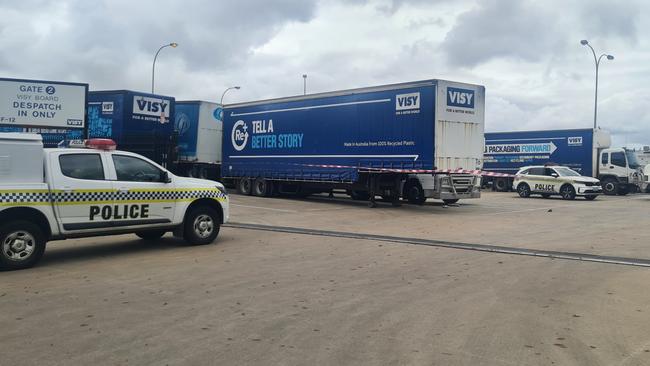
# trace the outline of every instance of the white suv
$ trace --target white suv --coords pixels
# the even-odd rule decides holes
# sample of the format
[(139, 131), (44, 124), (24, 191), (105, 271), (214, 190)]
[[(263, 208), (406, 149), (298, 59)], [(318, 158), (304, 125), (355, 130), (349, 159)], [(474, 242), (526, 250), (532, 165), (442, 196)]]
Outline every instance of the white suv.
[(583, 176), (568, 167), (560, 166), (528, 166), (520, 169), (515, 176), (513, 183), (513, 189), (517, 191), (520, 197), (526, 198), (533, 194), (541, 194), (542, 197), (547, 198), (553, 195), (559, 195), (564, 199), (571, 200), (578, 196), (582, 196), (589, 200), (594, 200), (598, 195), (602, 193), (602, 188), (599, 180), (591, 177)]

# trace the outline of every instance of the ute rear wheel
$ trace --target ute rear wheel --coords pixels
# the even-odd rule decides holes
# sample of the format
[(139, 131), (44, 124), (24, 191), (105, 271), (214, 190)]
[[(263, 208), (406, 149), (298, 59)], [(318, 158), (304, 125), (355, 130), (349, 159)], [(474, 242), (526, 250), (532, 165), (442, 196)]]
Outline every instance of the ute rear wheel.
[(526, 198), (530, 197), (531, 189), (530, 191), (530, 186), (526, 183), (522, 183), (518, 185), (517, 190), (518, 193), (520, 197), (525, 198)]
[(14, 270), (28, 268), (37, 263), (41, 258), (44, 252), (46, 243), (45, 236), (41, 228), (33, 223), (26, 221), (14, 221), (0, 226), (0, 270)]
[(191, 245), (202, 245), (212, 243), (217, 237), (219, 233), (221, 223), (219, 214), (213, 208), (206, 206), (200, 206), (192, 209), (186, 216), (184, 224), (184, 232), (183, 236), (186, 242)]
[(575, 189), (570, 185), (566, 184), (560, 188), (560, 193), (563, 199), (567, 200), (571, 200), (575, 199), (576, 195)]
[(155, 241), (160, 239), (166, 232), (167, 231), (159, 230), (152, 230), (150, 231), (146, 231), (136, 232), (135, 234), (140, 238), (147, 241)]

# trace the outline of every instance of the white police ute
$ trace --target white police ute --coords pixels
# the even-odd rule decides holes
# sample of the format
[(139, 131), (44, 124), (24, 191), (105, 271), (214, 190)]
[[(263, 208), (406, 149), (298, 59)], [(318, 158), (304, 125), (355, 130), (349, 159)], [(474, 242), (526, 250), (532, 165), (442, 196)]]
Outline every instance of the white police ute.
[(594, 178), (580, 175), (579, 173), (567, 167), (561, 166), (528, 166), (520, 169), (517, 173), (513, 181), (513, 190), (517, 191), (520, 197), (525, 198), (529, 197), (534, 194), (539, 194), (546, 199), (552, 195), (558, 195), (567, 200), (573, 200), (577, 196), (581, 196), (588, 200), (594, 200), (598, 195), (602, 193), (602, 188), (599, 180)]
[(80, 143), (85, 148), (66, 148), (44, 149), (40, 134), (0, 133), (0, 269), (20, 269), (32, 266), (42, 257), (47, 241), (79, 237), (133, 233), (145, 240), (157, 240), (167, 232), (172, 232), (192, 245), (212, 243), (217, 237), (220, 227), (229, 218), (229, 200), (224, 186), (217, 182), (176, 176), (152, 161), (137, 154), (117, 150), (114, 141), (105, 139), (92, 139)]

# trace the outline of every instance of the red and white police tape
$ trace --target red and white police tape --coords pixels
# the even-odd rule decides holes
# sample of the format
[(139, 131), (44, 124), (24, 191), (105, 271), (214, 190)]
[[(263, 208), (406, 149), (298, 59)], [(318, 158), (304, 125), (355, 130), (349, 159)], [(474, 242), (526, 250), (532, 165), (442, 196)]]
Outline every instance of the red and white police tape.
[(456, 169), (408, 169), (386, 168), (367, 167), (357, 166), (334, 165), (320, 164), (299, 164), (302, 166), (325, 168), (344, 169), (357, 169), (361, 171), (376, 172), (397, 173), (420, 174), (432, 174), (436, 173), (459, 174), (468, 174), (485, 176), (496, 177), (515, 177), (511, 174), (493, 172), (478, 170)]

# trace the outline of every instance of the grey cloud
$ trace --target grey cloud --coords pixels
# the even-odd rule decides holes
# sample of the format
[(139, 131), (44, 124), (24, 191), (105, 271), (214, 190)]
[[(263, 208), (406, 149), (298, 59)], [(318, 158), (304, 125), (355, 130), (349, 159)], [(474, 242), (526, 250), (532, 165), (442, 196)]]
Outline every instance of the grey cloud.
[(503, 1), (495, 0), (488, 0), (482, 2), (475, 8), (459, 16), (456, 24), (448, 33), (441, 47), (453, 65), (472, 67), (495, 58), (511, 58), (529, 61), (539, 61), (548, 52), (557, 47), (557, 34), (555, 30), (554, 17), (547, 14), (536, 5), (528, 1), (510, 0)]
[(639, 4), (635, 1), (627, 1), (623, 3), (615, 1), (599, 0), (591, 0), (593, 1), (584, 2), (580, 11), (580, 18), (582, 21), (582, 27), (588, 37), (619, 37), (636, 43), (637, 37), (640, 8)]

